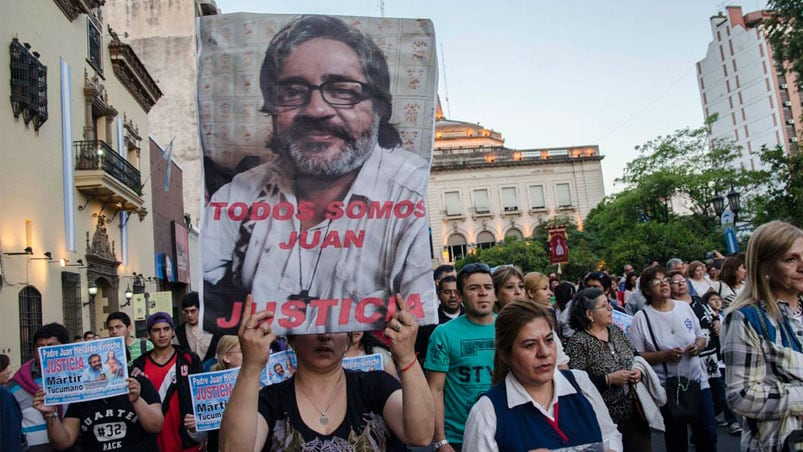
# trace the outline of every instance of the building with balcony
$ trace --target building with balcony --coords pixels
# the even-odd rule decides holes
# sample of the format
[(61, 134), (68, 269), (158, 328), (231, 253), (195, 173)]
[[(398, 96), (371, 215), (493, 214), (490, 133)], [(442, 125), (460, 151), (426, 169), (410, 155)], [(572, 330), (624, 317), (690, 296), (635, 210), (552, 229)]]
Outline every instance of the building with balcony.
[(0, 106), (0, 128), (6, 149), (0, 171), (0, 210), (0, 301), (4, 315), (0, 317), (0, 353), (9, 354), (15, 367), (32, 357), (32, 335), (42, 324), (55, 321), (65, 324), (73, 336), (87, 330), (102, 331), (106, 314), (119, 309), (133, 314), (131, 303), (125, 301), (125, 291), (133, 282), (133, 274), (155, 275), (152, 204), (154, 195), (148, 184), (152, 162), (148, 146), (149, 112), (161, 96), (161, 90), (132, 47), (107, 24), (104, 0), (44, 0), (27, 2), (5, 2), (0, 8), (0, 29), (10, 51), (0, 60), (0, 99), (9, 99)]
[(202, 204), (205, 195), (202, 180), (202, 166), (196, 104), (197, 51), (196, 17), (219, 14), (214, 0), (153, 0), (145, 2), (136, 0), (117, 0), (106, 4), (108, 21), (117, 32), (127, 36), (127, 40), (146, 65), (153, 77), (158, 81), (164, 95), (149, 113), (150, 133), (161, 143), (173, 142), (172, 154), (184, 170), (184, 212), (189, 214), (191, 224), (198, 226)]
[(718, 119), (710, 125), (710, 138), (731, 140), (741, 147), (742, 156), (739, 164), (745, 169), (758, 169), (761, 165), (759, 154), (762, 146), (773, 147), (781, 145), (788, 151), (796, 147), (801, 129), (800, 119), (803, 111), (795, 74), (787, 74), (775, 62), (771, 48), (760, 25), (772, 12), (759, 11), (743, 14), (740, 6), (726, 6), (726, 13), (710, 17), (710, 23), (713, 39), (709, 44), (705, 57), (697, 63), (696, 68), (702, 106), (706, 118), (717, 113)]
[(596, 145), (553, 148), (511, 149), (506, 147), (501, 133), (476, 124), (445, 119), (439, 105), (436, 113), (435, 146), (428, 189), (428, 210), (434, 263), (438, 264), (456, 261), (474, 249), (489, 248), (507, 237), (522, 238), (531, 237), (537, 225), (557, 217), (569, 217), (582, 227), (583, 219), (605, 197), (599, 149)]

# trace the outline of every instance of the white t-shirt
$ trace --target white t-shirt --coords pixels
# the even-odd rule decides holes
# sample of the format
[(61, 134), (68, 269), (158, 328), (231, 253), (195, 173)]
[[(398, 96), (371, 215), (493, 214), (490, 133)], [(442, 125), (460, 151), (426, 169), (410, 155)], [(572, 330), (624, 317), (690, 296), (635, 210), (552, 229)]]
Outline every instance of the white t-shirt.
[[(695, 342), (699, 338), (705, 338), (699, 322), (692, 309), (687, 303), (678, 301), (670, 300), (675, 306), (669, 311), (665, 312), (655, 310), (651, 305), (647, 305), (633, 317), (630, 339), (635, 349), (640, 352), (652, 352), (679, 347), (684, 349)], [(701, 389), (705, 389), (709, 387), (707, 375), (703, 371), (703, 367), (699, 356), (690, 356), (684, 353), (680, 362), (667, 362), (665, 368), (663, 364), (653, 364), (653, 368), (662, 383), (666, 383), (667, 375), (665, 369), (669, 372), (669, 377), (685, 377), (691, 380), (699, 381)], [(647, 325), (647, 314), (655, 336), (654, 340)]]

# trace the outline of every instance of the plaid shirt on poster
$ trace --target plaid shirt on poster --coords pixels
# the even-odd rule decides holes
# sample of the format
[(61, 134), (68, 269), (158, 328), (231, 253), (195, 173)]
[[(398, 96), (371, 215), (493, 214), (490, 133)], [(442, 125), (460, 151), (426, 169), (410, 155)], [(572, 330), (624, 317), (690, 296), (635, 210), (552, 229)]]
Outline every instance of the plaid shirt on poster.
[[(778, 323), (770, 316), (766, 316), (767, 326), (776, 329), (774, 341), (765, 340), (763, 332), (755, 329), (742, 312), (734, 311), (726, 317), (724, 341), (722, 347), (726, 370), (728, 400), (733, 411), (748, 418), (741, 439), (741, 449), (753, 451), (779, 451), (785, 439), (792, 431), (803, 428), (803, 355), (784, 345)], [(786, 303), (779, 303), (782, 314), (789, 322), (793, 333), (800, 338), (803, 333), (803, 323), (791, 316)]]

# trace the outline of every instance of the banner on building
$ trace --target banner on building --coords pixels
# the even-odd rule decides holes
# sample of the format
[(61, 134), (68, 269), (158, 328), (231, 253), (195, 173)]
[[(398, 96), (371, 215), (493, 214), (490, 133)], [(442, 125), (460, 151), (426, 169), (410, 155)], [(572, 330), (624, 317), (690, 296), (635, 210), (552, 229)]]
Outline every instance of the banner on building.
[(45, 392), (45, 405), (50, 406), (105, 398), (128, 393), (125, 340), (122, 336), (85, 342), (39, 347), (40, 367), (42, 371), (42, 387)]
[(189, 235), (187, 227), (181, 223), (173, 221), (172, 223), (174, 251), (176, 265), (175, 272), (175, 281), (187, 284), (189, 284), (191, 276), (190, 271), (189, 242)]
[(203, 326), (210, 332), (235, 334), (247, 294), (253, 294), (257, 310), (268, 309), (275, 313), (271, 327), (277, 335), (380, 330), (397, 307), (393, 296), (400, 292), (421, 324), (437, 323), (437, 302), (432, 281), (425, 199), (433, 142), (437, 79), (434, 27), (429, 20), (351, 17), (238, 14), (201, 17), (198, 32), (199, 53), (197, 86), (206, 197), (200, 239), (203, 282)]
[(548, 235), (548, 241), (550, 262), (552, 265), (566, 263), (568, 262), (569, 249), (567, 244), (566, 229), (565, 227), (551, 227), (547, 229)]

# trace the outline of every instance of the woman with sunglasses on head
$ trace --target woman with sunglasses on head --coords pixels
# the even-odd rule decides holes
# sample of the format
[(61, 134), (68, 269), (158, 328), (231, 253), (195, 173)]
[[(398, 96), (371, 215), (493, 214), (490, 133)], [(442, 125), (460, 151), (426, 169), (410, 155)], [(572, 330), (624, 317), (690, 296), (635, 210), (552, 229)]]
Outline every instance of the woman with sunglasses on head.
[[(803, 357), (800, 338), (803, 334), (803, 230), (788, 223), (774, 221), (761, 226), (754, 231), (748, 243), (746, 257), (747, 278), (744, 289), (727, 310), (722, 348), (725, 364), (728, 398), (732, 411), (747, 418), (742, 432), (741, 445), (743, 450), (775, 451), (780, 450), (800, 450), (801, 442), (793, 440), (790, 434), (803, 428)], [(788, 440), (794, 444), (787, 448), (784, 442)]]
[[(699, 394), (690, 402), (682, 399), (681, 404), (694, 413), (693, 417), (681, 418), (672, 414), (668, 404), (661, 408), (665, 426), (664, 438), (667, 451), (680, 452), (688, 451), (688, 427), (691, 426), (696, 450), (715, 451), (717, 442), (716, 425), (713, 412), (713, 401), (707, 377), (698, 354), (707, 346), (707, 339), (693, 310), (687, 303), (674, 301), (671, 297), (670, 280), (662, 266), (650, 266), (643, 271), (639, 280), (639, 287), (646, 299), (646, 306), (633, 317), (630, 339), (637, 352), (651, 365), (663, 385), (670, 379), (683, 381), (684, 391), (699, 385)], [(671, 388), (667, 390), (667, 397), (673, 397)]]
[(492, 276), (497, 302), (497, 311), (509, 303), (515, 301), (524, 301), (526, 297), (523, 274), (515, 267), (511, 265), (504, 265), (498, 267), (493, 271)]
[(570, 358), (570, 368), (586, 371), (601, 395), (617, 428), (622, 434), (624, 450), (636, 452), (651, 450), (651, 436), (648, 423), (640, 414), (636, 405), (637, 397), (635, 386), (642, 378), (641, 371), (633, 368), (634, 352), (633, 346), (620, 329), (613, 325), (613, 307), (602, 291), (596, 288), (582, 289), (573, 300), (570, 321), (576, 332), (566, 343), (566, 352)]
[(556, 345), (558, 340), (553, 328), (551, 316), (543, 306), (529, 302), (515, 302), (505, 306), (500, 312), (495, 322), (495, 351), (493, 381), (494, 387), (482, 396), (472, 407), (466, 422), (463, 443), (463, 451), (519, 451), (563, 448), (572, 446), (591, 445), (606, 446), (607, 450), (622, 451), (621, 435), (617, 430), (599, 393), (585, 372), (574, 370), (557, 370), (556, 365)]

